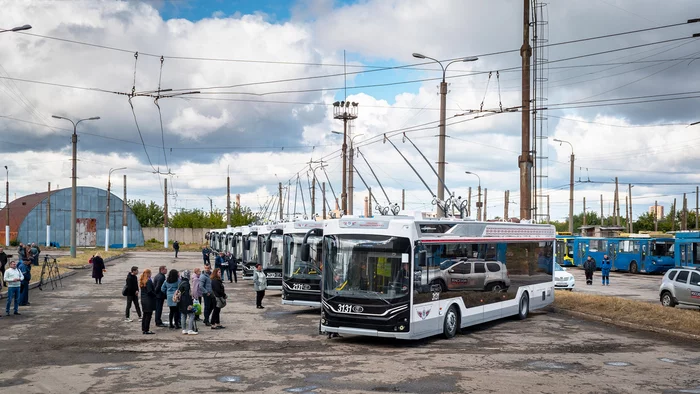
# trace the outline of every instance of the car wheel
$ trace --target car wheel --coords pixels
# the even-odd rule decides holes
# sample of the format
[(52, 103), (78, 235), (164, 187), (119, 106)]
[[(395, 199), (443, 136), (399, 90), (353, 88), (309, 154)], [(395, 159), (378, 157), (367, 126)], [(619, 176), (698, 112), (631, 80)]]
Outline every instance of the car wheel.
[(573, 288), (566, 289), (569, 291), (572, 292), (573, 290)]
[(448, 310), (445, 315), (443, 331), (443, 334), (446, 339), (450, 339), (455, 336), (459, 327), (459, 320), (457, 311), (456, 307), (453, 305), (448, 308)]
[(439, 285), (441, 293), (442, 292), (447, 292), (448, 290), (446, 284), (441, 280), (438, 280), (431, 282), (431, 285)]
[(661, 296), (661, 302), (663, 306), (668, 307), (675, 307), (676, 303), (671, 293), (667, 291), (664, 291)]
[(632, 261), (630, 265), (629, 270), (630, 273), (637, 274), (638, 272), (638, 266), (636, 262), (637, 261)]
[(521, 297), (519, 303), (519, 310), (518, 317), (521, 321), (522, 320), (526, 319), (529, 313), (529, 299), (528, 294), (526, 291)]
[(486, 289), (488, 291), (496, 292), (500, 292), (505, 289), (501, 282), (496, 282), (488, 285)]

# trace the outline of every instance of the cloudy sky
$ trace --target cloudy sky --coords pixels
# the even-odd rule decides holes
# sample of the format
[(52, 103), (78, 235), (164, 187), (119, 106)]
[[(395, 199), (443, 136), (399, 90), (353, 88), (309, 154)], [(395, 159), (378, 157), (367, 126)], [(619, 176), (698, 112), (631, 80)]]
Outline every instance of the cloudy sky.
[[(468, 187), (477, 187), (477, 178), (463, 172), (475, 171), (488, 191), (488, 217), (503, 216), (505, 190), (511, 190), (510, 216), (519, 216), (518, 156), (520, 149), (520, 112), (465, 114), (469, 110), (493, 110), (520, 106), (520, 47), (522, 40), (522, 3), (513, 0), (473, 1), (372, 0), (360, 1), (305, 0), (293, 1), (28, 1), (0, 0), (0, 30), (30, 23), (30, 31), (0, 33), (0, 151), (9, 171), (12, 197), (45, 190), (48, 182), (62, 188), (70, 185), (72, 124), (51, 118), (52, 114), (76, 119), (100, 116), (102, 120), (82, 122), (78, 127), (78, 184), (106, 188), (109, 168), (128, 167), (112, 177), (114, 188), (122, 189), (121, 174), (127, 174), (130, 198), (163, 201), (162, 182), (168, 178), (170, 208), (192, 208), (225, 207), (227, 172), (231, 177), (232, 194), (241, 193), (243, 203), (256, 210), (277, 192), (277, 183), (291, 184), (291, 208), (297, 195), (297, 212), (309, 211), (309, 160), (324, 160), (332, 186), (340, 194), (342, 137), (330, 132), (342, 130), (342, 122), (333, 119), (333, 101), (346, 99), (359, 103), (359, 117), (351, 126), (354, 139), (394, 203), (405, 188), (407, 209), (432, 210), (430, 193), (393, 148), (379, 137), (386, 132), (435, 192), (438, 181), (416, 150), (395, 131), (403, 130), (432, 162), (437, 161), (439, 105), (438, 85), (442, 70), (410, 56), (414, 51), (442, 60), (478, 55), (479, 61), (453, 64), (448, 69), (446, 184), (455, 194), (466, 197)], [(541, 52), (541, 117), (537, 150), (542, 159), (542, 194), (549, 195), (552, 219), (564, 219), (568, 213), (569, 145), (552, 142), (554, 138), (570, 141), (576, 154), (575, 179), (588, 182), (576, 184), (576, 212), (583, 210), (583, 196), (597, 213), (602, 193), (606, 217), (612, 208), (613, 178), (633, 185), (635, 217), (657, 201), (667, 207), (686, 191), (694, 208), (700, 150), (700, 126), (686, 127), (699, 120), (700, 60), (699, 24), (682, 24), (700, 15), (700, 7), (695, 0), (672, 0), (662, 6), (650, 0), (595, 0), (587, 1), (553, 1), (539, 9), (539, 34), (543, 45), (675, 24), (680, 26), (544, 47)], [(382, 204), (387, 203), (361, 156), (355, 164)], [(355, 176), (355, 211), (360, 213), (366, 189)], [(176, 97), (149, 98), (159, 88)], [(325, 181), (322, 169), (315, 175)]]

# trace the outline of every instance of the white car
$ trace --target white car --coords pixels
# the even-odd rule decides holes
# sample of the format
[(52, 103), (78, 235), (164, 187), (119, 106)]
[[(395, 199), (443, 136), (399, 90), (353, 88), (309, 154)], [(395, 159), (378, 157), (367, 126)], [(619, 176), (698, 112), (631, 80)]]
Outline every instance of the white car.
[(555, 263), (554, 279), (555, 285), (555, 289), (563, 289), (567, 290), (572, 291), (575, 285), (575, 279), (573, 275), (567, 272), (566, 273), (566, 268), (562, 267), (557, 263)]

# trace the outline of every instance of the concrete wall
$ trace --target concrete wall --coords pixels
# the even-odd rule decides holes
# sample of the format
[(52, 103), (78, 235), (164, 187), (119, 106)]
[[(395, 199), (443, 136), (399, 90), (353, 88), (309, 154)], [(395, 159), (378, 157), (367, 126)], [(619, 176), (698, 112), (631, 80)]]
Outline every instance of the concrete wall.
[[(182, 244), (184, 243), (188, 244), (193, 243), (202, 244), (206, 242), (204, 236), (209, 229), (176, 228), (169, 228), (168, 233), (169, 242), (176, 240)], [(143, 228), (143, 236), (146, 241), (154, 238), (160, 242), (164, 242), (164, 231), (163, 227), (149, 227), (147, 228)]]

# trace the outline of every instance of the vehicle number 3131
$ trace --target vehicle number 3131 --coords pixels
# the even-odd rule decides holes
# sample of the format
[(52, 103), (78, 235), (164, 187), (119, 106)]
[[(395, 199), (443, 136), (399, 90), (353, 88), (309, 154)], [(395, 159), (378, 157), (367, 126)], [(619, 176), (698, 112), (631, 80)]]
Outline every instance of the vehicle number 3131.
[(355, 305), (343, 304), (339, 304), (338, 307), (338, 312), (341, 313), (360, 313), (364, 310), (361, 306)]

